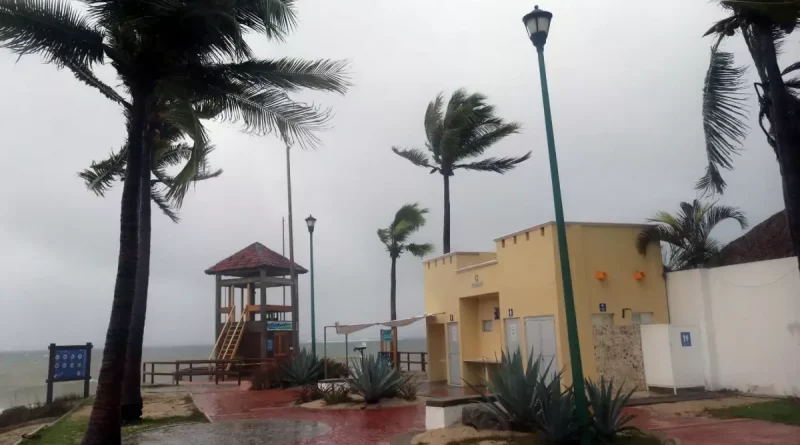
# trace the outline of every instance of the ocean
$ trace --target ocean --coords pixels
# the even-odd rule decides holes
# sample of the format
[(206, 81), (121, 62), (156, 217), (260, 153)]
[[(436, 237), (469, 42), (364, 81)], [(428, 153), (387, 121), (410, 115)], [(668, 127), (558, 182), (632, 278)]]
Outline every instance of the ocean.
[[(45, 401), (48, 357), (48, 350), (39, 351), (11, 352), (0, 352), (0, 412), (13, 406), (26, 405)], [(203, 360), (208, 358), (212, 345), (191, 345), (184, 346), (145, 347), (143, 351), (143, 361)], [(353, 352), (353, 347), (366, 345), (366, 353), (377, 353), (380, 349), (380, 342), (372, 340), (361, 340), (356, 333), (349, 341), (350, 357), (358, 357), (357, 353)], [(399, 351), (420, 352), (427, 351), (425, 338), (398, 339), (398, 347)], [(83, 381), (54, 383), (54, 396), (83, 393)], [(94, 394), (102, 356), (102, 349), (94, 349), (92, 355), (92, 378), (90, 390)], [(345, 345), (343, 341), (327, 342), (327, 356), (343, 358), (345, 354)], [(323, 343), (318, 342), (316, 355), (323, 357), (325, 349)], [(155, 379), (157, 383), (170, 383), (170, 376), (160, 376)], [(310, 348), (311, 342), (302, 343), (304, 348)]]

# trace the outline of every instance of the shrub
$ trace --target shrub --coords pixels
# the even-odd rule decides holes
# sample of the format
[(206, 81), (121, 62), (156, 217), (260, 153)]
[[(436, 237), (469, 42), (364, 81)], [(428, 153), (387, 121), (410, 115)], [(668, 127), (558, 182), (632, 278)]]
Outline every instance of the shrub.
[(25, 406), (18, 406), (9, 408), (0, 412), (0, 428), (3, 428), (24, 423), (43, 418), (56, 417), (60, 416), (67, 412), (75, 406), (81, 401), (82, 397), (78, 395), (67, 395), (54, 398), (52, 403), (48, 405), (40, 402)]
[(284, 374), (280, 366), (274, 365), (269, 365), (265, 368), (259, 368), (254, 371), (251, 377), (251, 383), (250, 390), (264, 390), (282, 387), (284, 382)]
[(533, 432), (539, 429), (537, 412), (539, 408), (538, 394), (540, 375), (549, 373), (550, 368), (549, 364), (544, 371), (541, 366), (541, 356), (534, 360), (532, 353), (528, 358), (527, 367), (523, 367), (521, 352), (517, 350), (512, 353), (507, 351), (502, 354), (500, 363), (496, 370), (491, 371), (489, 378), (485, 383), (486, 387), (494, 397), (485, 397), (482, 403), (484, 407), (494, 412), (508, 430), (524, 432)]
[(334, 385), (324, 390), (320, 390), (321, 394), (323, 400), (326, 405), (332, 405), (351, 402), (352, 400), (350, 396), (349, 389), (346, 385)]
[(316, 385), (309, 384), (301, 386), (297, 391), (294, 403), (297, 404), (302, 404), (322, 399), (323, 397), (323, 391), (319, 389)]
[(320, 379), (324, 379), (325, 371), (327, 368), (327, 378), (330, 379), (341, 378), (345, 378), (349, 377), (350, 372), (348, 367), (346, 363), (338, 361), (330, 357), (326, 357), (321, 359), (322, 365), (320, 373)]
[(285, 379), (295, 386), (305, 386), (317, 382), (319, 379), (322, 363), (317, 356), (313, 354), (304, 348), (299, 353), (295, 354), (292, 358), (281, 365), (281, 369)]
[(401, 375), (388, 363), (382, 360), (377, 360), (375, 355), (370, 354), (357, 361), (348, 380), (354, 392), (362, 396), (365, 402), (370, 404), (379, 402), (383, 398), (388, 398), (397, 393), (397, 389), (402, 379)]
[(397, 387), (397, 394), (404, 399), (410, 401), (416, 400), (420, 385), (419, 379), (413, 374), (403, 375)]
[(635, 416), (623, 413), (623, 409), (633, 394), (634, 389), (624, 394), (621, 387), (614, 391), (613, 379), (607, 380), (602, 376), (599, 383), (586, 379), (586, 391), (589, 404), (591, 408), (591, 425), (594, 437), (609, 444), (621, 433), (639, 430), (635, 427), (627, 425)]
[[(537, 381), (537, 392), (539, 408), (536, 413), (538, 425), (545, 439), (550, 443), (564, 444), (576, 442), (579, 438), (579, 432), (576, 414), (575, 398), (572, 386), (562, 391), (561, 373), (557, 373), (549, 377), (545, 374)], [(547, 382), (548, 378), (552, 379)]]

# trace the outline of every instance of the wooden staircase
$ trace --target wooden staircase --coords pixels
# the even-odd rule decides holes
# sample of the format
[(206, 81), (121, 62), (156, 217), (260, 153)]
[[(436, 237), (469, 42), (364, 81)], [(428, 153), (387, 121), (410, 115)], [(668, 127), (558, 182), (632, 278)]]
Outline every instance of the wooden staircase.
[[(245, 306), (238, 321), (234, 321), (235, 306), (231, 307), (228, 317), (224, 326), (208, 360), (233, 360), (236, 356), (242, 339), (246, 321), (249, 315), (248, 305)], [(230, 370), (232, 365), (230, 363), (224, 366), (226, 370)]]

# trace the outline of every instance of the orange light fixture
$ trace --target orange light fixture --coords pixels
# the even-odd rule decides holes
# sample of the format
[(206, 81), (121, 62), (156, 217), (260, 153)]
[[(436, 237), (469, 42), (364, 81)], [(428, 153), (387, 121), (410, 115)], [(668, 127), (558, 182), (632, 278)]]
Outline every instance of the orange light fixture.
[(606, 272), (602, 271), (596, 271), (595, 273), (595, 277), (597, 280), (604, 281), (606, 278), (607, 280), (608, 275)]
[(640, 271), (635, 271), (637, 272), (634, 272), (633, 276), (635, 280), (640, 281), (644, 279), (645, 277), (645, 273)]

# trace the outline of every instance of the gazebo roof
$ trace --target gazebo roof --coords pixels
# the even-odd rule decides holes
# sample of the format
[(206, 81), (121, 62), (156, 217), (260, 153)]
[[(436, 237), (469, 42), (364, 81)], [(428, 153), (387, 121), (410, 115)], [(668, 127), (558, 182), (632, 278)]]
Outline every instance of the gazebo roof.
[[(269, 276), (276, 276), (289, 275), (290, 260), (282, 255), (268, 248), (259, 242), (255, 242), (206, 270), (205, 273), (210, 275), (219, 274), (238, 276), (256, 275), (262, 269), (267, 270)], [(295, 271), (299, 274), (305, 274), (307, 270), (295, 262)]]

